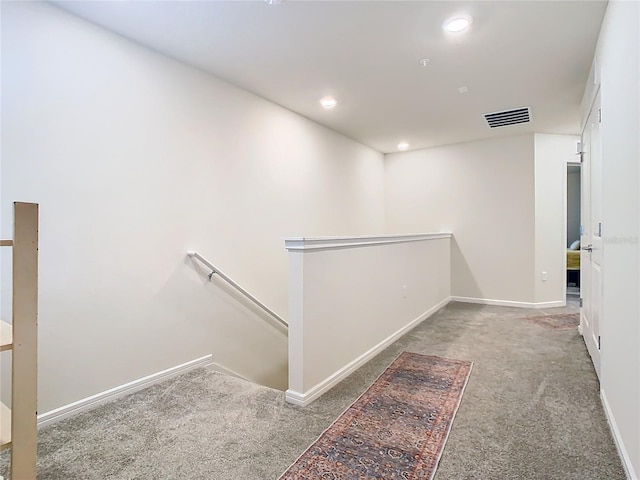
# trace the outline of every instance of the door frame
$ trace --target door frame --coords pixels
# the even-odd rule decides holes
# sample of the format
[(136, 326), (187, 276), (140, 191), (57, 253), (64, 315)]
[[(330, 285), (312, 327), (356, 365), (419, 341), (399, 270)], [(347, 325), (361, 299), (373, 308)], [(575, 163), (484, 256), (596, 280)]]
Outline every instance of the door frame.
[[(597, 376), (600, 377), (601, 357), (601, 331), (602, 317), (601, 313), (602, 301), (602, 279), (600, 275), (596, 284), (598, 288), (594, 289), (593, 275), (593, 252), (599, 249), (599, 269), (601, 273), (604, 268), (603, 256), (602, 252), (603, 242), (596, 242), (595, 237), (601, 238), (601, 234), (594, 235), (593, 207), (594, 193), (592, 178), (593, 165), (592, 161), (593, 153), (592, 145), (593, 133), (589, 130), (589, 140), (588, 153), (589, 157), (588, 172), (589, 187), (587, 192), (588, 204), (589, 225), (585, 226), (585, 219), (582, 215), (584, 211), (585, 187), (584, 183), (585, 165), (582, 161), (581, 189), (581, 243), (584, 243), (584, 228), (589, 238), (589, 243), (593, 243), (594, 249), (589, 251), (589, 275), (583, 275), (585, 268), (583, 256), (581, 254), (581, 287), (586, 279), (588, 288), (581, 288), (580, 295), (581, 301), (579, 330), (589, 354)], [(584, 142), (585, 132), (596, 111), (595, 108), (600, 108), (600, 85), (596, 85), (581, 130), (581, 142)], [(603, 163), (600, 126), (598, 127), (600, 163)], [(593, 308), (592, 299), (597, 298), (596, 304), (597, 312)], [(596, 123), (600, 125), (600, 115), (598, 111)], [(585, 330), (585, 319), (588, 319), (589, 328)], [(581, 150), (585, 153), (585, 145), (581, 143)], [(594, 338), (594, 333), (597, 329), (598, 340)], [(585, 249), (581, 244), (581, 252)], [(592, 318), (586, 318), (587, 313)], [(584, 154), (580, 158), (584, 160)], [(602, 177), (598, 180), (602, 183)]]

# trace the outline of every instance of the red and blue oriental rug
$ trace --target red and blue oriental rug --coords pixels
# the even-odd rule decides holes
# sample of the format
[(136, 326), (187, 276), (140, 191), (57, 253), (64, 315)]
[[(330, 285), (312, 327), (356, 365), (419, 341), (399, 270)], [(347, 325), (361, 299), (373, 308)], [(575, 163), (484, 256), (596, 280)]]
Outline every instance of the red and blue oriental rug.
[(403, 352), (375, 381), (298, 459), (279, 479), (284, 480), (367, 480), (371, 479), (400, 480), (432, 479), (436, 469), (471, 371), (472, 363), (432, 356)]
[(580, 322), (580, 313), (565, 313), (561, 314), (541, 315), (529, 317), (525, 317), (528, 321), (548, 329), (557, 330), (567, 330), (576, 329)]

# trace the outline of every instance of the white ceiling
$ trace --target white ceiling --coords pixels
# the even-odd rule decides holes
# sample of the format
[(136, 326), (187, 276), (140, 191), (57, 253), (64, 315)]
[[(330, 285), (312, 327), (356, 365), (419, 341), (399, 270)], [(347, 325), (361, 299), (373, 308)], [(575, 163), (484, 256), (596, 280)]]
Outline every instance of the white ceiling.
[[(579, 134), (579, 108), (607, 2), (597, 1), (286, 1), (274, 6), (262, 1), (124, 1), (54, 1), (62, 8), (160, 52), (200, 68), (382, 152), (396, 152), (399, 141), (407, 141), (413, 149), (523, 132)], [(489, 130), (482, 115), (489, 112), (531, 105), (532, 123)], [(473, 16), (472, 27), (464, 34), (446, 34), (441, 27), (444, 20), (459, 12)], [(333, 111), (321, 109), (318, 100), (325, 95), (334, 95), (340, 103)], [(432, 60), (426, 69), (418, 61), (426, 57)], [(462, 96), (457, 88), (467, 86), (470, 92)]]

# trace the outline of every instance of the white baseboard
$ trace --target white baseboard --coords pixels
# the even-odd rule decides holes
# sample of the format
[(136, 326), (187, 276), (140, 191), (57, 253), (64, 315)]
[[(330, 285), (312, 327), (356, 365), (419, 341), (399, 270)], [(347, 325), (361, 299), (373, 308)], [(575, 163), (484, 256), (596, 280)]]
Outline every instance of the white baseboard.
[(51, 424), (91, 409), (126, 395), (142, 389), (193, 369), (210, 365), (213, 363), (211, 354), (168, 369), (139, 379), (80, 400), (39, 415), (37, 417), (37, 423), (39, 427)]
[(534, 303), (532, 308), (540, 309), (549, 308), (566, 307), (566, 300), (558, 300), (560, 301), (540, 302)]
[(616, 422), (607, 399), (605, 392), (601, 389), (600, 394), (605, 413), (619, 454), (622, 460), (622, 462), (629, 480), (638, 480), (638, 477), (635, 472), (627, 450), (623, 441)]
[(451, 301), (466, 303), (500, 306), (538, 309), (547, 308), (562, 307), (566, 306), (566, 301), (561, 300), (550, 302), (537, 302), (539, 303), (502, 300), (489, 299), (468, 297), (452, 296)]
[(256, 383), (244, 376), (220, 364), (216, 362), (212, 362), (211, 367), (214, 370), (220, 373), (238, 378), (252, 383)]
[(448, 297), (397, 331), (369, 350), (310, 389), (303, 393), (288, 389), (285, 396), (287, 402), (300, 406), (305, 406), (309, 404), (341, 381), (379, 353), (392, 343), (423, 321), (445, 306), (450, 302)]

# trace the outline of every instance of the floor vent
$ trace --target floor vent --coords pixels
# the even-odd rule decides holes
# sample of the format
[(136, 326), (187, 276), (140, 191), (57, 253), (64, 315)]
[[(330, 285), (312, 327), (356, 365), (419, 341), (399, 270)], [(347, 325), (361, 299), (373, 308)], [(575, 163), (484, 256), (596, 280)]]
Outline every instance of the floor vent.
[(524, 107), (515, 109), (483, 114), (490, 128), (494, 128), (518, 124), (523, 123), (527, 123), (531, 121), (531, 116), (530, 107)]

